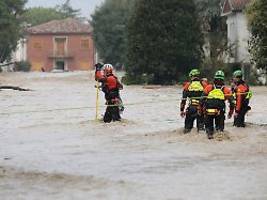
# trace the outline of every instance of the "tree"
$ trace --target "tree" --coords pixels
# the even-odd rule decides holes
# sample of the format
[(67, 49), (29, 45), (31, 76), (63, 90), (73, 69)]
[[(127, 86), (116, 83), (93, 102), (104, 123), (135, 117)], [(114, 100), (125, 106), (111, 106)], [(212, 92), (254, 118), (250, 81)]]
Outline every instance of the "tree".
[(10, 59), (10, 58), (12, 51), (16, 49), (17, 43), (21, 35), (21, 22), (22, 22), (20, 17), (24, 10), (24, 6), (26, 2), (26, 0), (1, 0), (0, 3), (0, 63)]
[(106, 0), (95, 12), (92, 16), (92, 21), (94, 41), (100, 58), (104, 61), (115, 65), (116, 64), (123, 65), (126, 61), (126, 53), (127, 43), (126, 38), (127, 40), (126, 34), (127, 30), (126, 29), (130, 10), (133, 0)]
[(265, 0), (253, 0), (249, 6), (248, 7), (246, 12), (248, 17), (250, 30), (251, 32), (251, 36), (249, 44), (249, 51), (252, 57), (252, 59), (255, 63), (257, 68), (259, 68), (264, 69), (266, 74), (267, 66), (267, 11), (266, 13), (267, 7), (267, 1)]
[(225, 66), (224, 62), (224, 57), (226, 53), (229, 53), (233, 46), (228, 44), (227, 37), (227, 33), (226, 18), (221, 17), (221, 6), (224, 0), (195, 0), (198, 9), (199, 17), (201, 21), (201, 28), (205, 38), (205, 45), (204, 45), (206, 52), (205, 59), (202, 66), (202, 72), (208, 77), (212, 77), (216, 70), (221, 69)]
[(61, 5), (56, 5), (58, 6), (50, 8), (40, 7), (35, 7), (27, 9), (25, 13), (23, 14), (23, 18), (26, 23), (31, 25), (33, 26), (48, 22), (52, 20), (58, 20), (67, 18), (71, 17), (72, 18), (79, 18), (79, 14), (80, 10), (72, 8), (69, 0), (65, 0), (67, 1)]
[[(203, 37), (200, 29), (200, 25), (198, 19), (196, 7), (193, 0), (138, 0), (135, 5), (133, 13), (129, 20), (128, 31), (128, 63), (126, 67), (127, 74), (126, 79), (131, 83), (136, 83), (145, 81), (149, 83), (160, 84), (169, 84), (175, 81), (186, 73), (191, 69), (200, 66), (202, 55)], [(144, 75), (147, 80), (143, 79)]]
[(33, 26), (48, 22), (48, 21), (55, 20), (64, 19), (64, 15), (56, 9), (54, 8), (53, 8), (35, 7), (34, 8), (30, 8), (26, 10), (27, 11), (23, 14), (23, 18), (26, 23), (31, 25), (32, 26)]
[(56, 6), (56, 10), (63, 15), (63, 18), (75, 18), (79, 17), (80, 13), (80, 9), (74, 9), (70, 4), (70, 0), (67, 0), (61, 5)]

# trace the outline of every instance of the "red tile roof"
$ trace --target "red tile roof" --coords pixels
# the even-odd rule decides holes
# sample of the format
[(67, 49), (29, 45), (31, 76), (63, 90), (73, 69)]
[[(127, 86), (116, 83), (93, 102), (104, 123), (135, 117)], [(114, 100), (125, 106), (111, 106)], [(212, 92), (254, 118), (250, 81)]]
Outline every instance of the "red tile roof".
[(246, 5), (251, 1), (249, 0), (231, 0), (231, 3), (234, 10), (240, 10), (244, 9)]
[(91, 33), (92, 31), (92, 29), (90, 25), (89, 24), (85, 24), (81, 22), (78, 20), (71, 18), (66, 18), (68, 19), (60, 20), (55, 20), (39, 25), (32, 27), (27, 29), (27, 32), (31, 34), (61, 34), (59, 33), (68, 34), (87, 33)]
[(223, 5), (222, 14), (226, 14), (231, 12), (234, 11), (242, 11), (251, 0), (225, 0), (224, 4)]

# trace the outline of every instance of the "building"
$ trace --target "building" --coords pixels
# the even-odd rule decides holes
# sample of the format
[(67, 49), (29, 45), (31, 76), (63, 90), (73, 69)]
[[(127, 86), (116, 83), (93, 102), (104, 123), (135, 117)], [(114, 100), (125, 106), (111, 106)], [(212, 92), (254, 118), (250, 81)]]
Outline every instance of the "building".
[(82, 23), (75, 19), (70, 18), (62, 20), (55, 20), (39, 25), (26, 29), (26, 55), (27, 59), (31, 64), (31, 71), (51, 71), (55, 69), (58, 70), (74, 71), (75, 70), (88, 70), (93, 69), (95, 61), (95, 52), (93, 40), (92, 35), (92, 29), (90, 25)]
[(27, 55), (26, 42), (27, 42), (25, 38), (21, 38), (18, 42), (17, 44), (17, 48), (16, 51), (13, 52), (12, 56), (12, 60), (13, 62), (17, 62), (26, 61), (27, 59)]
[(17, 46), (16, 50), (12, 52), (10, 60), (3, 63), (0, 63), (0, 67), (2, 71), (7, 72), (13, 72), (15, 69), (15, 63), (19, 62), (26, 61), (26, 40), (23, 38), (17, 42)]
[(248, 4), (251, 0), (225, 0), (223, 4), (222, 11), (222, 16), (228, 17), (227, 18), (227, 29), (228, 43), (230, 47), (231, 45), (232, 51), (231, 49), (231, 54), (227, 59), (227, 63), (239, 64), (239, 65), (243, 67), (247, 65), (250, 65), (250, 56), (248, 50), (248, 43), (250, 35), (248, 28), (248, 23), (244, 10)]

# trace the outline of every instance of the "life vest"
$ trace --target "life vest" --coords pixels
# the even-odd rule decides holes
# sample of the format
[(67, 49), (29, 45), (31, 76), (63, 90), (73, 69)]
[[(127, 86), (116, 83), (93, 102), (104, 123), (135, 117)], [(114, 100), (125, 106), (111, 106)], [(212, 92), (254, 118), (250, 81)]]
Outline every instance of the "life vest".
[(225, 96), (223, 91), (223, 87), (221, 88), (215, 88), (211, 91), (209, 93), (207, 97), (207, 99), (212, 99), (223, 100), (223, 101), (225, 100)]
[(216, 115), (216, 116), (220, 115), (220, 110), (218, 109), (206, 109), (206, 115), (212, 115), (212, 116)]
[(201, 92), (199, 91), (203, 92), (204, 88), (200, 81), (192, 81), (188, 88), (188, 91), (191, 92)]
[[(209, 92), (208, 96), (207, 97), (208, 100), (220, 100), (224, 101), (225, 100), (225, 96), (223, 91), (223, 87), (221, 88), (215, 88)], [(220, 110), (216, 108), (208, 108), (210, 109), (206, 109), (206, 115), (217, 116), (220, 114)]]
[(203, 85), (202, 85), (201, 81), (192, 81), (188, 87), (188, 92), (192, 93), (197, 96), (188, 97), (190, 98), (190, 105), (195, 106), (199, 106), (200, 102), (200, 98), (202, 93), (204, 89)]
[(118, 85), (117, 82), (118, 82), (116, 77), (112, 75), (110, 77), (109, 75), (106, 79), (105, 84), (107, 87), (109, 91), (116, 89), (118, 89)]
[(243, 84), (236, 86), (236, 88), (234, 90), (234, 97), (236, 100), (236, 96), (239, 94), (245, 97), (245, 99), (249, 100), (250, 99), (251, 99), (253, 95), (252, 91), (250, 91), (249, 86), (243, 83)]

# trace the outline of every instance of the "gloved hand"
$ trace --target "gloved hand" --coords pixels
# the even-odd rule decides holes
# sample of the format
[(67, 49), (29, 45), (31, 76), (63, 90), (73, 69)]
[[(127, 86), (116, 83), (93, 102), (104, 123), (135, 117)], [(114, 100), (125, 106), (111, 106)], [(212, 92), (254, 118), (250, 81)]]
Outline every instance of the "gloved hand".
[(95, 70), (97, 71), (101, 71), (101, 69), (103, 66), (103, 64), (102, 63), (98, 63), (96, 64), (95, 65)]
[(180, 115), (183, 119), (186, 115), (187, 114), (183, 111), (182, 112), (181, 110)]

